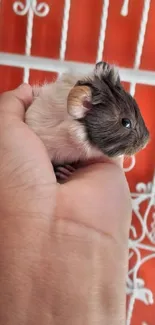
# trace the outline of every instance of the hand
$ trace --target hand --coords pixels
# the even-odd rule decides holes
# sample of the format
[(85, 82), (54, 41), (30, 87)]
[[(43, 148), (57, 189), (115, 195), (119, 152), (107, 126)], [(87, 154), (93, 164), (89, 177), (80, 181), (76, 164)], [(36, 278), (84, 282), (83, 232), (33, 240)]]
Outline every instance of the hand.
[(128, 252), (128, 237), (131, 215), (131, 205), (129, 189), (123, 172), (121, 158), (115, 161), (94, 163), (75, 172), (68, 182), (61, 185), (57, 183), (51, 163), (48, 158), (46, 150), (39, 138), (32, 132), (24, 122), (25, 109), (32, 102), (32, 90), (30, 86), (24, 85), (15, 90), (2, 94), (0, 98), (0, 229), (0, 286), (1, 290), (0, 307), (0, 325), (29, 324), (45, 325), (52, 324), (79, 325), (83, 324), (87, 325), (100, 324), (125, 325), (125, 278), (127, 270)]

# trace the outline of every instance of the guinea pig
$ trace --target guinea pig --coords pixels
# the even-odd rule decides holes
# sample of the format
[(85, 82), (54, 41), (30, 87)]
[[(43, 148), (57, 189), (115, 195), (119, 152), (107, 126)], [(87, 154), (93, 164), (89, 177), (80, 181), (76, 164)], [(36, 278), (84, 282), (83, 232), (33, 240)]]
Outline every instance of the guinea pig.
[(105, 62), (100, 62), (95, 65), (94, 70), (87, 76), (66, 73), (60, 76), (55, 82), (44, 85), (40, 87), (33, 87), (34, 99), (26, 113), (25, 122), (30, 126), (43, 142), (46, 148), (52, 163), (56, 165), (76, 162), (76, 161), (105, 156), (112, 158), (121, 155), (132, 155), (144, 148), (147, 144), (149, 140), (149, 133), (135, 99), (124, 89), (120, 81), (118, 70), (113, 66)]
[(85, 86), (89, 88), (90, 92), (90, 99), (85, 98), (84, 106), (89, 108), (84, 116), (79, 120), (85, 127), (89, 141), (98, 148), (106, 155), (110, 157), (114, 157), (120, 155), (133, 155), (145, 147), (149, 139), (149, 132), (146, 126), (135, 99), (125, 90), (121, 84), (118, 72), (115, 68), (104, 62), (101, 62), (96, 65), (93, 78), (88, 78), (85, 80), (79, 80), (75, 86)]

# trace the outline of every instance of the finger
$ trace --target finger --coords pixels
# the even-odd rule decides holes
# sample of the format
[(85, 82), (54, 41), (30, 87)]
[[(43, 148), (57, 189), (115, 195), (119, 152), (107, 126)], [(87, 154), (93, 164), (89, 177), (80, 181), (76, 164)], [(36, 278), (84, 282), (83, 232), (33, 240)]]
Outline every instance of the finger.
[(124, 156), (122, 155), (120, 156), (115, 158), (111, 158), (104, 156), (102, 158), (90, 159), (86, 161), (81, 161), (77, 163), (74, 164), (75, 168), (75, 170), (74, 171), (79, 168), (81, 168), (96, 164), (100, 163), (102, 164), (106, 163), (110, 164), (114, 164), (122, 168), (123, 168), (124, 158)]
[(122, 155), (118, 157), (113, 160), (114, 163), (122, 168), (123, 168), (124, 160), (124, 155)]
[(26, 108), (31, 104), (33, 98), (32, 93), (32, 88), (30, 85), (26, 84), (22, 84), (22, 85), (17, 88), (17, 89), (3, 93), (0, 97), (0, 114), (6, 115), (13, 116), (22, 120), (24, 119), (24, 116)]
[[(84, 183), (84, 179), (87, 182), (96, 184), (97, 188), (99, 186), (103, 187), (103, 180), (105, 180), (105, 176), (107, 172), (107, 168), (109, 170), (120, 170), (120, 161), (118, 159), (115, 163), (99, 161), (90, 164), (80, 165), (81, 166), (77, 169), (75, 171), (72, 175), (71, 179), (67, 180), (70, 181), (71, 181), (75, 179), (80, 180), (82, 179)], [(121, 174), (123, 174), (123, 170), (121, 170)]]
[[(131, 220), (131, 214), (132, 208), (129, 188), (122, 168), (120, 168), (117, 164), (101, 163), (97, 163), (78, 169), (66, 183), (61, 185), (61, 191), (64, 201), (60, 201), (64, 203), (63, 209), (66, 213), (63, 217), (67, 219), (70, 215), (72, 219), (78, 223), (81, 223), (98, 231), (107, 231), (107, 233), (112, 233), (116, 238), (121, 228), (122, 233), (126, 235), (128, 232)], [(58, 210), (58, 214), (60, 214), (59, 209)]]

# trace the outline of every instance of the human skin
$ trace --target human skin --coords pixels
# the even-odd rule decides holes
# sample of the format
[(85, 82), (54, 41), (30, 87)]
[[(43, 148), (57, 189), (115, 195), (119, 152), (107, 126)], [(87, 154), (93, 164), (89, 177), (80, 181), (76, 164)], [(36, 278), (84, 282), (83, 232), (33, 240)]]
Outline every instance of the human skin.
[(28, 127), (24, 122), (25, 109), (32, 102), (32, 88), (28, 85), (22, 85), (16, 90), (4, 93), (0, 97), (0, 292), (0, 325), (118, 325), (125, 325), (125, 310), (126, 306), (125, 287), (125, 281), (128, 264), (128, 240), (131, 217), (131, 203), (129, 190), (123, 170), (121, 158), (111, 161), (94, 162), (77, 170), (67, 182), (61, 185), (57, 183), (52, 166), (44, 146), (40, 140)]

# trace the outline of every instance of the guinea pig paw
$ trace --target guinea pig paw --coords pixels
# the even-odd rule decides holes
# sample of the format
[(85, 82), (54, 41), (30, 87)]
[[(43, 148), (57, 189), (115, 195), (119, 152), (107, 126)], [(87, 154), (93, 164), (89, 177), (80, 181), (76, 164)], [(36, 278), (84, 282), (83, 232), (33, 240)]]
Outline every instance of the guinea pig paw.
[(70, 165), (65, 165), (61, 166), (58, 166), (54, 168), (55, 174), (58, 181), (60, 180), (61, 181), (66, 181), (72, 174), (75, 170), (75, 168)]

